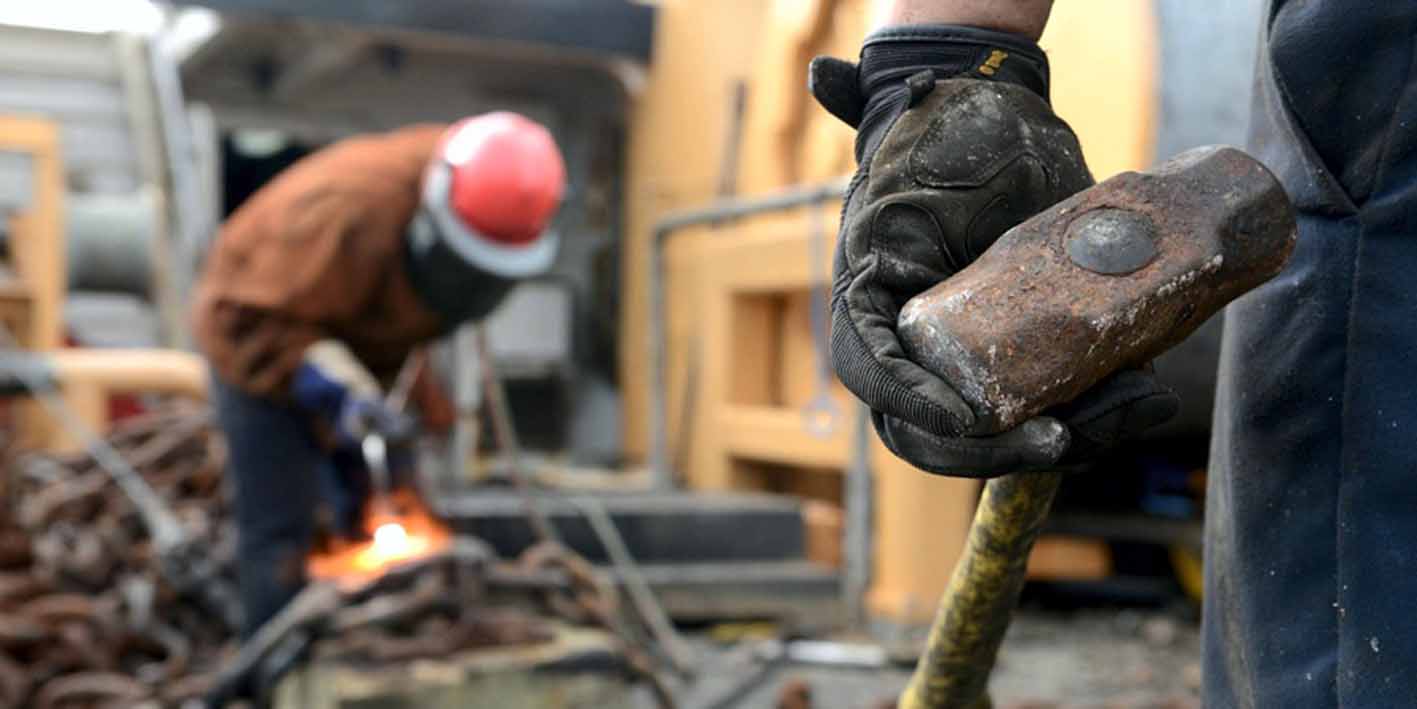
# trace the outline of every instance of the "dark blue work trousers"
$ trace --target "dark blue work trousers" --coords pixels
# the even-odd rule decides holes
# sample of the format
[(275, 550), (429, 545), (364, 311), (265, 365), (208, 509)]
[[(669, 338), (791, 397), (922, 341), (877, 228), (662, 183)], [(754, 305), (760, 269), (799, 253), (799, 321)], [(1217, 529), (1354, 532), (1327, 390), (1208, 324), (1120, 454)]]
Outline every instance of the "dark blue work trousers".
[(325, 457), (318, 445), (309, 415), (299, 409), (250, 395), (212, 377), (212, 398), (219, 424), (230, 447), (228, 473), (232, 478), (238, 538), (238, 572), (243, 610), (243, 635), (247, 637), (284, 606), (305, 584), (305, 564), (314, 531), (320, 486), (318, 471)]
[(1207, 515), (1206, 592), (1203, 632), (1204, 697), (1207, 707), (1399, 709), (1417, 707), (1417, 50), (1417, 2), (1386, 0), (1271, 0), (1260, 58), (1250, 149), (1278, 175), (1299, 211), (1299, 242), (1291, 263), (1278, 278), (1234, 304), (1227, 315), (1215, 416)]

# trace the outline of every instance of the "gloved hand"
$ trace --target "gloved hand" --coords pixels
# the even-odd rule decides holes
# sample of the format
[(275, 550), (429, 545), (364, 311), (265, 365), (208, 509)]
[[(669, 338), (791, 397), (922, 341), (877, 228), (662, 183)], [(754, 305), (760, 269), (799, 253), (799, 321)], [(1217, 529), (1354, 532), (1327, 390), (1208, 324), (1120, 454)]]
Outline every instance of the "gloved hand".
[(291, 390), (293, 398), (298, 405), (324, 419), (334, 430), (337, 446), (358, 446), (364, 437), (372, 433), (382, 434), (390, 445), (411, 438), (415, 431), (415, 422), (410, 416), (391, 410), (378, 397), (357, 393), (341, 382), (329, 376), (317, 366), (308, 361), (302, 363), (294, 373)]
[(1020, 36), (968, 27), (931, 25), (895, 27), (875, 33), (864, 43), (860, 65), (828, 57), (812, 61), (809, 87), (823, 107), (857, 129), (856, 156), (860, 166), (846, 197), (834, 266), (832, 360), (840, 380), (872, 409), (873, 424), (890, 450), (921, 469), (940, 474), (981, 477), (1071, 464), (1174, 416), (1179, 401), (1147, 371), (1120, 372), (1068, 406), (1007, 431), (987, 430), (950, 384), (906, 358), (894, 332), (899, 311), (909, 299), (966, 267), (1008, 229), (1093, 183), (1075, 135), (1047, 104), (1048, 62), (1038, 45)]
[(413, 419), (407, 415), (391, 410), (381, 399), (361, 396), (352, 392), (346, 396), (335, 421), (336, 434), (341, 443), (359, 443), (367, 436), (374, 434), (382, 436), (388, 445), (405, 441), (412, 437), (415, 428)]

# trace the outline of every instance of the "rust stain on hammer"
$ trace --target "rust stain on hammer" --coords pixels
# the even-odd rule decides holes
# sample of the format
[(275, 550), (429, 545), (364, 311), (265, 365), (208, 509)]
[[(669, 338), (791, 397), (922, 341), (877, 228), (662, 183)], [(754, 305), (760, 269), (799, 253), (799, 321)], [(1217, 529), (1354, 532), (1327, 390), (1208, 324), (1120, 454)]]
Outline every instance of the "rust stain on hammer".
[(1281, 186), (1268, 170), (1238, 149), (1211, 147), (1188, 151), (1148, 172), (1122, 174), (1066, 200), (1008, 232), (972, 265), (906, 304), (898, 321), (898, 336), (910, 357), (955, 386), (980, 419), (975, 434), (1007, 430), (1055, 405), (1070, 401), (1114, 371), (1144, 364), (1176, 344), (1231, 301), (1279, 273), (1294, 247), (1296, 231), (1293, 209)]

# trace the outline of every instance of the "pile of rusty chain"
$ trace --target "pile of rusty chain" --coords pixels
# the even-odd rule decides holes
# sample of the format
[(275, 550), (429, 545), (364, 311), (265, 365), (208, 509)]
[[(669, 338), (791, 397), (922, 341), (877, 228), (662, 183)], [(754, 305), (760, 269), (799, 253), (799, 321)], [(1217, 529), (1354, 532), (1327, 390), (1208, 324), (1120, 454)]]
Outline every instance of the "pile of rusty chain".
[[(4, 455), (0, 488), (0, 708), (83, 709), (126, 706), (175, 707), (207, 697), (239, 655), (235, 632), (196, 600), (179, 595), (161, 576), (159, 562), (134, 506), (87, 454), (57, 455)], [(311, 651), (315, 657), (340, 661), (382, 663), (441, 656), (478, 647), (543, 642), (551, 637), (550, 627), (522, 603), (496, 608), (480, 602), (489, 582), (487, 564), (471, 564), (453, 554), (410, 564), (353, 592), (339, 593), (334, 606), (320, 610)], [(207, 407), (177, 401), (153, 413), (118, 424), (107, 440), (151, 485), (226, 579), (234, 582), (235, 531), (222, 481), (227, 452)], [(631, 637), (618, 617), (614, 592), (585, 560), (555, 544), (534, 546), (518, 561), (503, 565), (479, 551), (498, 568), (554, 572), (561, 581), (534, 589), (511, 584), (516, 594), (570, 623), (602, 627), (617, 635), (633, 674), (649, 680), (665, 706), (672, 704), (644, 645)]]
[[(234, 633), (203, 609), (179, 597), (159, 574), (157, 560), (137, 512), (107, 474), (84, 454), (62, 456), (8, 456), (0, 484), (0, 636), (0, 706), (60, 709), (153, 701), (171, 706), (203, 693), (202, 669), (218, 662)], [(221, 486), (226, 450), (212, 426), (208, 410), (192, 405), (178, 405), (120, 424), (108, 440), (139, 470), (221, 569), (231, 573), (235, 538)]]

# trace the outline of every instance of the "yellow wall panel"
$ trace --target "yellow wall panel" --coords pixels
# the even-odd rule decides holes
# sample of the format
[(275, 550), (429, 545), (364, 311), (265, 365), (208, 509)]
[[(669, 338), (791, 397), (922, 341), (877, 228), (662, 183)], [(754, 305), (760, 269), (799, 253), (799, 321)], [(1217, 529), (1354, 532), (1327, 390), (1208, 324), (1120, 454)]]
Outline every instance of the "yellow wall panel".
[(648, 312), (647, 276), (649, 265), (648, 243), (653, 224), (667, 212), (708, 202), (715, 196), (731, 121), (731, 107), (735, 84), (748, 80), (753, 68), (769, 0), (661, 0), (657, 25), (653, 63), (631, 115), (626, 165), (625, 224), (622, 258), (620, 369), (625, 403), (623, 429), (627, 455), (642, 459), (647, 448), (647, 372), (649, 368), (646, 327)]
[(1068, 0), (1056, 3), (1041, 45), (1049, 55), (1052, 79), (1052, 101), (1056, 112), (1074, 127), (1094, 175), (1100, 181), (1119, 172), (1147, 167), (1153, 160), (1156, 127), (1160, 97), (1158, 86), (1159, 41), (1154, 3), (1135, 0)]

